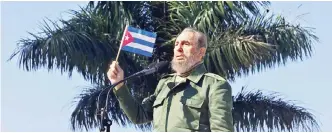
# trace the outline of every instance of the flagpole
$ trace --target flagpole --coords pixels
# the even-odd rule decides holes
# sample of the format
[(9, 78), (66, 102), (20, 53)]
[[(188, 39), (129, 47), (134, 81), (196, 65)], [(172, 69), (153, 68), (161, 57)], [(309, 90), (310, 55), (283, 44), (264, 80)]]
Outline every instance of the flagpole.
[(124, 30), (122, 38), (119, 49), (118, 50), (117, 56), (116, 59), (116, 63), (118, 60), (118, 58), (122, 47), (124, 38), (128, 25), (126, 25), (125, 30)]

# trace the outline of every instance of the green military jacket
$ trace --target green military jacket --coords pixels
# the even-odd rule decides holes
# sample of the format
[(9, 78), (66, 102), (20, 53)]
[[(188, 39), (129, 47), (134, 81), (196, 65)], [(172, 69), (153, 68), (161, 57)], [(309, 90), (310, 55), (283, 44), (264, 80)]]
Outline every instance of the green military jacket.
[(220, 132), (227, 131), (234, 131), (232, 112), (232, 92), (231, 87), (225, 79), (215, 74), (209, 73), (208, 74), (203, 64), (201, 62), (188, 77), (182, 78), (174, 74), (167, 75), (160, 80), (154, 93), (139, 103), (134, 99), (125, 85), (118, 89), (113, 91), (119, 102), (121, 108), (133, 123), (139, 124), (153, 121), (153, 131), (167, 132), (182, 132), (203, 131), (207, 132), (212, 131)]

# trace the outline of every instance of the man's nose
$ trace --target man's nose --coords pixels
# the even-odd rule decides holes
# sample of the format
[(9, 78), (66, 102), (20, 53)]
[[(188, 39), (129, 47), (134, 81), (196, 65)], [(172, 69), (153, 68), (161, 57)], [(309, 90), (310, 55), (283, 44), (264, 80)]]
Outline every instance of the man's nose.
[(175, 47), (175, 50), (178, 52), (183, 52), (182, 45), (179, 45)]

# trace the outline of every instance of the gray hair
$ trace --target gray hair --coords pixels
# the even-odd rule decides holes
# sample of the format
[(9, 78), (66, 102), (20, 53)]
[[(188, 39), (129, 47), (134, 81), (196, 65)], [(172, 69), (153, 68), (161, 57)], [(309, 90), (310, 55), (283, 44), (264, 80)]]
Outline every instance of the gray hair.
[(195, 37), (197, 40), (198, 48), (203, 48), (201, 47), (207, 48), (207, 36), (203, 33), (193, 28), (189, 27), (185, 28), (181, 33), (187, 32), (191, 32), (195, 33)]

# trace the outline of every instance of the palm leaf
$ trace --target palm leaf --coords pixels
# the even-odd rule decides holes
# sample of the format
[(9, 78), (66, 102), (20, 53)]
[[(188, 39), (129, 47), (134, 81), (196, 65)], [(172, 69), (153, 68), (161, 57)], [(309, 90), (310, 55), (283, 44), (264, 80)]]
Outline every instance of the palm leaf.
[(233, 116), (235, 129), (238, 131), (251, 132), (263, 131), (276, 132), (284, 131), (288, 132), (299, 131), (319, 131), (319, 126), (313, 114), (303, 107), (297, 106), (290, 101), (283, 100), (278, 93), (264, 94), (260, 91), (246, 91), (242, 87), (242, 91), (236, 95), (233, 99)]
[(284, 65), (288, 61), (302, 60), (307, 57), (311, 57), (312, 47), (312, 43), (319, 40), (318, 39), (309, 28), (304, 28), (299, 25), (295, 26), (285, 22), (283, 17), (278, 16), (277, 18), (273, 16), (268, 17), (260, 16), (256, 16), (245, 21), (240, 25), (235, 25), (225, 29), (215, 29), (213, 36), (211, 36), (205, 61), (205, 65), (209, 71), (226, 77), (231, 80), (234, 80), (236, 76), (248, 75), (251, 70), (251, 73), (259, 72), (267, 68), (272, 68), (278, 65)]
[[(103, 14), (88, 8), (89, 9), (83, 9), (79, 12), (75, 11), (70, 12), (74, 17), (68, 21), (60, 20), (62, 25), (60, 25), (55, 22), (49, 21), (53, 26), (52, 28), (46, 21), (43, 27), (41, 34), (30, 34), (34, 37), (31, 39), (23, 39), (19, 41), (20, 46), (9, 59), (11, 59), (18, 54), (20, 54), (19, 65), (24, 67), (28, 71), (37, 69), (41, 67), (47, 67), (49, 70), (55, 67), (63, 72), (68, 72), (70, 77), (75, 68), (86, 80), (90, 80), (92, 83), (105, 84), (110, 84), (106, 80), (106, 74), (105, 72), (109, 66), (110, 61), (115, 59), (118, 50), (123, 29), (125, 22), (130, 20), (130, 16), (126, 17), (125, 13), (118, 13), (117, 17), (113, 21)], [(120, 56), (119, 61), (121, 65), (126, 70), (126, 74), (128, 75), (141, 69), (146, 63), (138, 60), (143, 60), (145, 57), (123, 52)], [(117, 20), (121, 18), (122, 22)]]
[(216, 28), (225, 29), (230, 26), (235, 24), (236, 25), (242, 22), (251, 16), (260, 15), (259, 7), (265, 7), (269, 5), (269, 2), (239, 2), (235, 1), (231, 2), (232, 1), (202, 2), (195, 2), (189, 1), (191, 2), (169, 2), (169, 8), (170, 16), (172, 23), (182, 29), (186, 27), (194, 27), (201, 31), (202, 31), (210, 35), (212, 34), (211, 30)]
[[(82, 130), (83, 128), (87, 131), (94, 128), (99, 128), (100, 124), (100, 117), (101, 109), (105, 107), (106, 99), (108, 99), (107, 106), (107, 113), (109, 118), (114, 122), (119, 125), (124, 127), (133, 126), (137, 129), (139, 129), (143, 131), (146, 131), (151, 129), (151, 123), (144, 124), (140, 125), (136, 125), (132, 123), (120, 108), (119, 104), (112, 91), (110, 91), (110, 87), (108, 86), (92, 86), (94, 87), (83, 88), (83, 92), (79, 96), (74, 99), (76, 99), (75, 103), (77, 104), (71, 116), (71, 122), (72, 128), (74, 131), (79, 129)], [(139, 101), (142, 101), (143, 98), (140, 98)], [(131, 93), (133, 94), (133, 96), (138, 93)], [(136, 96), (134, 97), (138, 97), (140, 96)], [(109, 95), (108, 97), (106, 96)]]

